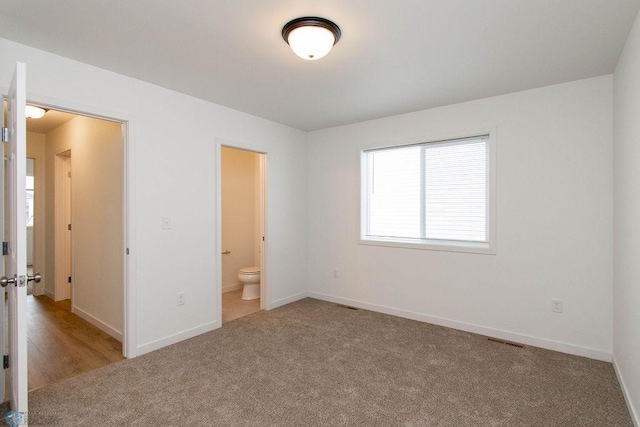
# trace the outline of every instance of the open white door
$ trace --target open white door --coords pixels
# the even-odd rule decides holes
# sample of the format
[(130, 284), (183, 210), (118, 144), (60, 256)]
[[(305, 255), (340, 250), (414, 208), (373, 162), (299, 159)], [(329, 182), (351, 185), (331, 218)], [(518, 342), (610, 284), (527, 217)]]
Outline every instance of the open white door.
[(26, 65), (18, 62), (16, 68), (7, 99), (8, 105), (7, 131), (8, 135), (7, 172), (8, 207), (4, 214), (8, 225), (8, 254), (5, 258), (4, 277), (0, 281), (8, 294), (9, 376), (9, 395), (12, 411), (6, 419), (13, 421), (12, 425), (25, 424), (28, 408), (27, 347), (27, 307), (26, 234), (26, 120), (25, 116), (26, 98)]
[[(5, 188), (6, 182), (5, 165), (4, 142), (0, 145), (3, 149), (0, 158), (0, 226), (2, 241), (5, 241), (6, 230), (4, 218), (4, 213), (6, 209), (7, 205), (5, 197)], [(3, 356), (8, 356), (8, 346), (6, 342), (6, 338), (5, 323), (7, 322), (6, 311), (6, 303), (0, 303), (0, 347)], [(5, 384), (5, 370), (0, 368), (0, 397), (3, 401), (6, 395)], [(0, 302), (5, 302), (5, 288), (0, 286)], [(1, 271), (3, 275), (5, 271), (5, 257), (2, 255), (0, 263)], [(4, 110), (0, 124), (4, 128)], [(5, 414), (0, 414), (0, 418)]]

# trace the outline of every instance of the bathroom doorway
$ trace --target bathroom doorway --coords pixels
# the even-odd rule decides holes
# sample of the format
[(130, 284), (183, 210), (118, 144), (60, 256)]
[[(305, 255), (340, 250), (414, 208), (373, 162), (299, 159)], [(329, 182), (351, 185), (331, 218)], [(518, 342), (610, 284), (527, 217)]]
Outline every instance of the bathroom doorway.
[(265, 189), (264, 180), (266, 165), (266, 154), (254, 151), (223, 145), (220, 150), (221, 224), (221, 251), (220, 255), (221, 279), (222, 324), (253, 313), (265, 308), (264, 301), (265, 290), (264, 269), (264, 235)]

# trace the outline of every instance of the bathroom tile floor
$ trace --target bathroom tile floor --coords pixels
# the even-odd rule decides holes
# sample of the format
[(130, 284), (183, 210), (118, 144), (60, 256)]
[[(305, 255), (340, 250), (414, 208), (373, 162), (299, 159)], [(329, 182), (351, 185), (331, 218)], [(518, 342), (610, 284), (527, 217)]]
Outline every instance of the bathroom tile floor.
[(228, 292), (222, 294), (222, 320), (223, 324), (234, 319), (248, 315), (258, 311), (260, 311), (260, 299), (245, 301), (241, 299), (242, 289), (234, 291)]

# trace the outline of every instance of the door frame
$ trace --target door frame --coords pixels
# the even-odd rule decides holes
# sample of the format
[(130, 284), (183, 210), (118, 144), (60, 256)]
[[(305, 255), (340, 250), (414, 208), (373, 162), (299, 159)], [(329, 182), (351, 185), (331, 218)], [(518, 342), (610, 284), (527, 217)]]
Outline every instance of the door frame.
[(215, 249), (216, 280), (215, 291), (218, 325), (222, 327), (222, 205), (222, 146), (254, 152), (260, 155), (260, 223), (263, 239), (261, 243), (260, 264), (261, 269), (260, 298), (260, 310), (271, 310), (271, 290), (269, 285), (268, 228), (268, 163), (269, 151), (266, 147), (250, 143), (216, 138), (215, 142), (216, 170), (216, 226), (217, 233)]
[[(53, 276), (54, 286), (53, 300), (57, 301), (67, 299), (71, 299), (73, 301), (71, 292), (68, 283), (65, 279), (68, 276), (73, 276), (73, 266), (72, 249), (66, 235), (67, 230), (66, 223), (72, 223), (71, 216), (71, 188), (70, 177), (65, 178), (65, 173), (71, 171), (72, 152), (71, 148), (59, 153), (55, 153), (54, 166), (54, 248), (55, 254), (63, 254), (63, 256), (56, 256), (55, 259)], [(67, 265), (71, 266), (68, 272)]]
[[(31, 158), (34, 162), (34, 170), (35, 180), (34, 184), (35, 196), (35, 210), (33, 230), (33, 273), (44, 270), (43, 260), (44, 260), (45, 235), (44, 230), (44, 218), (45, 214), (44, 210), (45, 186), (44, 168), (45, 158), (44, 153), (29, 148), (29, 144), (27, 144), (27, 160)], [(33, 285), (33, 295), (44, 295), (44, 279), (39, 283)]]
[[(124, 299), (123, 304), (124, 322), (122, 342), (123, 356), (127, 358), (133, 358), (137, 356), (137, 338), (135, 332), (137, 328), (137, 302), (136, 281), (137, 261), (135, 241), (136, 228), (134, 219), (137, 211), (135, 200), (133, 196), (136, 192), (136, 182), (135, 175), (131, 172), (136, 170), (137, 163), (136, 152), (132, 147), (131, 136), (135, 134), (134, 118), (127, 113), (117, 112), (92, 105), (86, 105), (63, 99), (55, 98), (40, 94), (27, 92), (27, 103), (49, 109), (120, 123), (123, 130), (123, 204), (123, 231), (124, 235), (123, 262), (123, 268)], [(52, 277), (53, 272), (47, 272), (48, 277)]]

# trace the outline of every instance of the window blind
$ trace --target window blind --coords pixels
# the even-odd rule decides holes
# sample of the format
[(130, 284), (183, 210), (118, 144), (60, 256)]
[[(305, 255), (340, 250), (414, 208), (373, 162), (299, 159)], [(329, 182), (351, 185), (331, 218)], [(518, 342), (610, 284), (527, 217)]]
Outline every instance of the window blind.
[(366, 151), (367, 170), (365, 235), (371, 237), (392, 238), (414, 240), (444, 240), (478, 242), (487, 242), (488, 196), (489, 175), (488, 160), (488, 136), (477, 137)]

